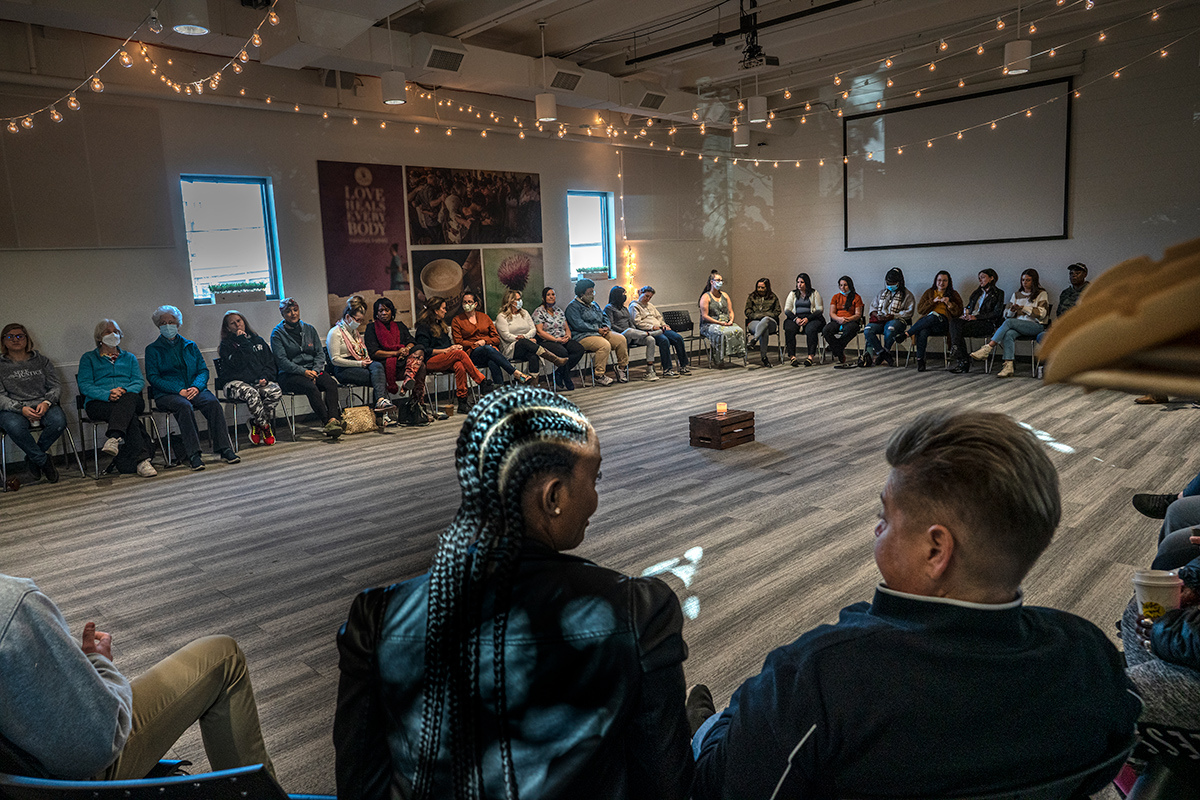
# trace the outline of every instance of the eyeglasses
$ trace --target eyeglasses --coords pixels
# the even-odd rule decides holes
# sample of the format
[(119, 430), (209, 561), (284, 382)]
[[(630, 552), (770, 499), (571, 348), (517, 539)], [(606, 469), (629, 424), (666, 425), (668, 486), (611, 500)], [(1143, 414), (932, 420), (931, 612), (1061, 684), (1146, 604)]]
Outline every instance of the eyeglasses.
[(15, 341), (20, 341), (26, 339), (26, 335), (23, 333), (10, 333), (5, 335), (5, 339)]

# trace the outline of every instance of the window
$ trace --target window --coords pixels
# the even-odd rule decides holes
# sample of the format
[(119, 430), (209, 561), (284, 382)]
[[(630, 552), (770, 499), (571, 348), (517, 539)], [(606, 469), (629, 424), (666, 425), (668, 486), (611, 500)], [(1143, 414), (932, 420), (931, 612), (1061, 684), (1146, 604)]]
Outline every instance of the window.
[(572, 279), (587, 276), (606, 278), (615, 278), (615, 258), (613, 220), (613, 194), (606, 192), (569, 191), (567, 195), (568, 211), (568, 228), (571, 274)]
[(278, 248), (271, 182), (270, 178), (182, 175), (181, 180), (186, 235), (195, 304), (213, 303), (210, 285), (234, 283), (263, 283), (267, 297), (279, 298), (281, 287)]

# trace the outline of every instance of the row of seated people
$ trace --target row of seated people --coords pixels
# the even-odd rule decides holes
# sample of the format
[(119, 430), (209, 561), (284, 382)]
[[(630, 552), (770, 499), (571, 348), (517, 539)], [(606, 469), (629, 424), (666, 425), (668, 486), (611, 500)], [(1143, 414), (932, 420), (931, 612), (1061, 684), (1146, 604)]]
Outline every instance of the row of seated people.
[[(358, 595), (338, 636), (340, 682), (333, 731), (338, 796), (349, 798), (424, 797), (633, 797), (658, 798), (947, 797), (1016, 790), (1078, 775), (1078, 783), (1053, 796), (1087, 797), (1112, 779), (1131, 746), (1142, 705), (1109, 638), (1090, 622), (1060, 610), (1023, 605), (1021, 583), (1051, 540), (1061, 516), (1058, 475), (1037, 437), (1003, 414), (929, 411), (898, 429), (886, 445), (887, 476), (873, 538), (880, 579), (872, 600), (843, 608), (837, 623), (819, 626), (773, 651), (719, 713), (702, 685), (686, 694), (684, 616), (676, 591), (658, 577), (629, 577), (567, 552), (579, 546), (598, 503), (601, 454), (596, 432), (579, 408), (561, 394), (515, 384), (485, 396), (466, 416), (455, 457), (462, 506), (440, 538), (429, 574)], [(0, 576), (0, 615), (12, 621), (0, 639), (5, 678), (0, 684), (0, 739), (33, 770), (63, 778), (123, 778), (141, 775), (198, 718), (213, 769), (270, 761), (263, 743), (244, 655), (228, 637), (202, 638), (130, 683), (112, 663), (111, 639), (89, 622), (76, 645), (59, 610), (27, 579)], [(184, 692), (196, 680), (208, 687), (204, 692)]]
[[(768, 354), (768, 337), (779, 332), (781, 314), (787, 354), (791, 366), (814, 366), (818, 352), (819, 338), (823, 336), (839, 367), (846, 368), (893, 364), (892, 347), (910, 337), (914, 338), (918, 371), (927, 371), (926, 352), (929, 336), (947, 336), (951, 343), (951, 373), (969, 373), (970, 363), (965, 342), (966, 337), (986, 337), (986, 344), (969, 355), (979, 361), (988, 358), (993, 347), (1001, 346), (1004, 362), (997, 377), (1012, 377), (1015, 343), (1019, 336), (1040, 339), (1050, 321), (1050, 302), (1035, 268), (1021, 273), (1021, 286), (1005, 303), (996, 272), (988, 267), (978, 273), (979, 285), (964, 303), (948, 272), (940, 270), (918, 300), (906, 286), (903, 271), (895, 266), (885, 275), (885, 284), (868, 309), (849, 276), (842, 276), (827, 308), (806, 272), (796, 276), (796, 287), (781, 304), (768, 278), (760, 278), (745, 304), (745, 330), (737, 324), (730, 296), (722, 290), (723, 277), (714, 269), (699, 301), (702, 334), (711, 342), (714, 362), (720, 364), (731, 358), (746, 356), (746, 345), (759, 345), (762, 366), (772, 367)], [(1087, 266), (1079, 262), (1068, 266), (1069, 286), (1061, 292), (1056, 312), (1059, 316), (1075, 305), (1087, 285)], [(856, 361), (847, 362), (844, 349), (862, 331), (866, 350)], [(807, 339), (807, 355), (801, 363), (796, 352), (796, 339), (802, 333)]]

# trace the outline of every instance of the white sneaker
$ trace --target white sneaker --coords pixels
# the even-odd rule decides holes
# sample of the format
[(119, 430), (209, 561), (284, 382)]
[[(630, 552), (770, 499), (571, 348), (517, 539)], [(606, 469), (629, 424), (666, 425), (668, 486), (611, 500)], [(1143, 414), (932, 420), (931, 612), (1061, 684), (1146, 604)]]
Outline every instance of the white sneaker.
[(669, 369), (663, 373), (662, 377), (667, 378), (676, 378), (680, 377), (680, 373), (673, 369)]
[(617, 367), (615, 371), (616, 373), (616, 379), (618, 383), (628, 383), (628, 368), (623, 368)]
[(137, 474), (141, 477), (152, 477), (157, 476), (158, 472), (154, 467), (149, 459), (145, 459), (138, 463), (136, 469)]
[(376, 410), (383, 410), (390, 409), (395, 407), (393, 403), (389, 399), (385, 398), (381, 398), (377, 403), (375, 407)]
[(649, 367), (643, 377), (643, 381), (655, 381), (659, 380), (659, 376), (656, 373), (653, 367)]
[(106, 440), (101, 448), (102, 451), (107, 454), (114, 457), (118, 455), (120, 446), (124, 443), (123, 438), (111, 437)]
[(615, 382), (614, 379), (606, 375), (605, 375), (595, 380), (595, 384), (603, 386), (610, 386)]

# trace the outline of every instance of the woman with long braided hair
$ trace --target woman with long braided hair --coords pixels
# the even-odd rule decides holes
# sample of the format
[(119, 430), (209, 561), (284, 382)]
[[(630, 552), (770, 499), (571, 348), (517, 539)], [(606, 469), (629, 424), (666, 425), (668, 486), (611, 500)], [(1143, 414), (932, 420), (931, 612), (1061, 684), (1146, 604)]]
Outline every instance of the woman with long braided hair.
[(597, 503), (600, 455), (596, 433), (578, 408), (554, 392), (512, 385), (487, 396), (470, 410), (457, 442), (456, 463), (463, 503), (442, 535), (428, 575), (358, 595), (338, 638), (341, 675), (334, 733), (338, 795), (345, 798), (641, 798), (686, 798), (693, 772), (684, 699), (682, 616), (676, 595), (657, 578), (631, 578), (562, 552), (578, 546)]

